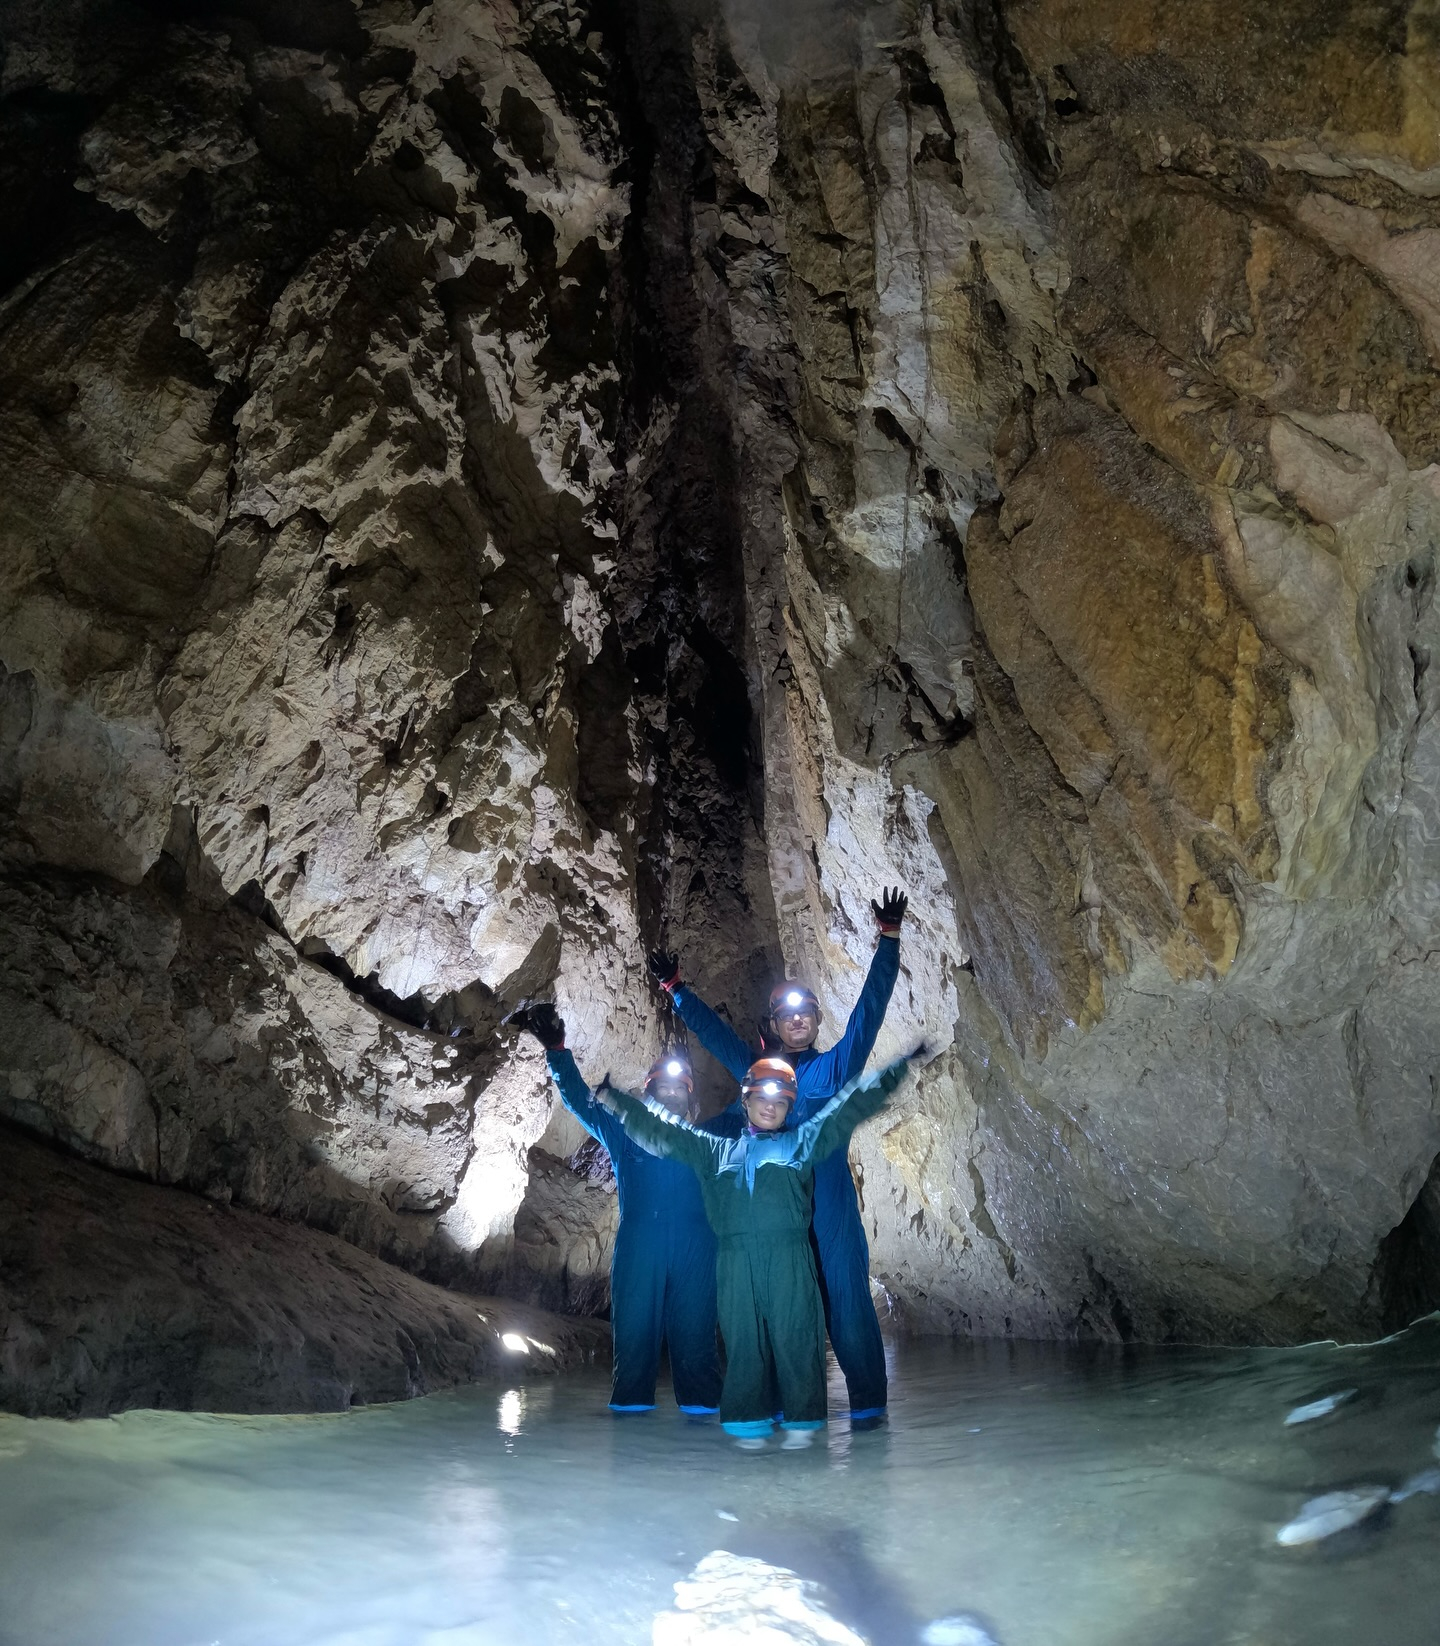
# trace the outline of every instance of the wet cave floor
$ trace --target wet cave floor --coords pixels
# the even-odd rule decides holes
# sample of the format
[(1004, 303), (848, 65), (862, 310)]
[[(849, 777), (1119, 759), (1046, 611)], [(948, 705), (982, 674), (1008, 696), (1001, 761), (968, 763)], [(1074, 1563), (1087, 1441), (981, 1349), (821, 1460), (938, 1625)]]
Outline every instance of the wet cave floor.
[[(711, 1422), (688, 1420), (665, 1402), (652, 1414), (618, 1419), (607, 1411), (603, 1372), (503, 1383), (330, 1417), (227, 1417), (149, 1412), (75, 1423), (0, 1418), (0, 1641), (5, 1646), (482, 1646), (571, 1642), (644, 1646), (677, 1581), (714, 1549), (761, 1557), (820, 1583), (831, 1611), (876, 1646), (912, 1646), (930, 1619), (968, 1612), (1003, 1646), (1308, 1646), (1382, 1639), (1389, 1646), (1431, 1646), (1440, 1635), (1440, 1495), (1417, 1489), (1350, 1530), (1303, 1547), (1280, 1546), (1276, 1535), (1315, 1495), (1370, 1484), (1398, 1489), (1434, 1470), (1440, 1407), (1440, 1316), (1376, 1346), (1260, 1350), (1133, 1350), (922, 1342), (895, 1349), (889, 1426), (852, 1435), (843, 1416), (809, 1452), (739, 1452)], [(1291, 1410), (1349, 1388), (1356, 1392), (1329, 1415), (1286, 1425)]]

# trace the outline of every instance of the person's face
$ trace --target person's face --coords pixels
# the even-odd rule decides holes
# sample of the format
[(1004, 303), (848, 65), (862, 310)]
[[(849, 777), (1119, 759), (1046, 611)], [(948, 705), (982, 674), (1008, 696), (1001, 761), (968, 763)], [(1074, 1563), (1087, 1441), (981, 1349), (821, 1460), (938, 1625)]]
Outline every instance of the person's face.
[(689, 1113), (692, 1095), (684, 1080), (663, 1075), (651, 1082), (649, 1089), (651, 1097), (672, 1113), (684, 1117)]
[(748, 1120), (757, 1131), (772, 1132), (783, 1128), (790, 1108), (789, 1096), (781, 1095), (773, 1097), (766, 1096), (762, 1090), (745, 1094), (743, 1104)]
[(819, 1021), (816, 1009), (805, 1001), (800, 1006), (792, 1007), (781, 1004), (772, 1015), (772, 1024), (784, 1047), (791, 1051), (803, 1050), (811, 1046), (817, 1037)]

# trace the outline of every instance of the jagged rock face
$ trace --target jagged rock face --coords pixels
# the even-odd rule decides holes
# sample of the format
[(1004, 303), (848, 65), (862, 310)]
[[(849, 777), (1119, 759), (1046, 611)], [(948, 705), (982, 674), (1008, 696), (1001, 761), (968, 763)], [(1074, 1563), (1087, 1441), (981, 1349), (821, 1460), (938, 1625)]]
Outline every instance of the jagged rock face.
[[(881, 1272), (924, 1318), (1022, 1330), (1261, 1337), (1374, 1328), (1427, 1237), (1419, 1191), (1437, 1154), (1435, 1000), (1435, 549), (1440, 526), (1433, 291), (1436, 167), (1434, 30), (1425, 8), (1396, 7), (1383, 26), (1358, 9), (1258, 8), (1244, 23), (1155, 7), (1079, 8), (1041, 3), (937, 12), (898, 47), (892, 30), (857, 21), (848, 177), (813, 133), (816, 85), (779, 91), (777, 133), (803, 128), (788, 171), (814, 181), (775, 203), (843, 257), (822, 277), (792, 258), (791, 309), (842, 299), (856, 349), (813, 350), (796, 408), (802, 460), (787, 489), (785, 724), (814, 809), (796, 806), (799, 839), (818, 841), (787, 945), (822, 967), (837, 891), (903, 862), (906, 810), (922, 815), (956, 913), (918, 945), (941, 964), (911, 997), (916, 1017), (953, 1000), (954, 1050), (930, 1068), (914, 1113), (860, 1147)], [(855, 769), (876, 767), (891, 815), (853, 851)], [(969, 665), (952, 701), (935, 693), (932, 636)], [(935, 592), (958, 561), (971, 607), (968, 631)], [(885, 662), (903, 704), (882, 728)], [(1380, 1249), (1415, 1203), (1416, 1228)], [(889, 480), (867, 453), (889, 439)], [(875, 273), (856, 295), (846, 263)], [(901, 529), (866, 535), (883, 510)]]
[(663, 935), (742, 1028), (779, 961), (813, 981), (836, 1033), (869, 960), (871, 893), (899, 880), (914, 906), (883, 1054), (924, 1036), (937, 1050), (917, 1084), (853, 1149), (880, 1282), (904, 1324), (990, 1333), (1277, 1337), (1366, 1329), (1428, 1297), (1437, 1111), (1434, 556), (1440, 527), (1437, 65), (1428, 8), (1252, 7), (1242, 19), (1149, 5), (817, 6), (811, 9), (352, 4), (303, 7), (16, 9), (3, 70), (6, 164), (20, 224), (4, 273), (2, 805), (6, 808), (3, 1112), (104, 1164), (322, 1227), (442, 1279), (483, 1278), (552, 1304), (597, 1305), (614, 1221), (608, 1175), (498, 1021), (526, 993), (557, 997), (585, 1068), (637, 1079), (666, 1029), (640, 954)]
[[(20, 15), (5, 68), (19, 138), (62, 146), (69, 170), (38, 178), (6, 314), (4, 721), (9, 829), (5, 1112), (108, 1164), (316, 1224), (438, 1274), (483, 1271), (572, 1304), (601, 1299), (614, 1200), (552, 1101), (539, 1055), (494, 1038), (502, 1012), (528, 993), (556, 993), (589, 1062), (637, 1080), (660, 1034), (642, 963), (641, 923), (705, 945), (716, 982), (764, 977), (765, 894), (743, 658), (743, 594), (707, 471), (723, 459), (698, 393), (663, 398), (674, 325), (623, 265), (630, 196), (617, 129), (615, 66), (578, 12), (345, 6), (161, 24), (139, 10)], [(538, 1201), (521, 1218), (519, 1276), (509, 1250), (527, 1184)]]

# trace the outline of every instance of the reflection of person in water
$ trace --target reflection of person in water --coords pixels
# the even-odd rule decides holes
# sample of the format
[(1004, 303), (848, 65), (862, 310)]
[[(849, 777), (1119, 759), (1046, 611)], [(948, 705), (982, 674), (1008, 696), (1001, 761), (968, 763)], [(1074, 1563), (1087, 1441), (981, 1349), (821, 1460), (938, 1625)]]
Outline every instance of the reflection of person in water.
[[(620, 1214), (611, 1267), (611, 1315), (613, 1362), (611, 1408), (619, 1413), (653, 1410), (662, 1339), (667, 1344), (676, 1401), (689, 1414), (713, 1414), (719, 1407), (720, 1376), (716, 1339), (715, 1243), (694, 1174), (678, 1161), (656, 1155), (630, 1141), (617, 1117), (594, 1098), (565, 1045), (565, 1027), (553, 1004), (523, 1006), (509, 1020), (539, 1039), (563, 1102), (584, 1128), (608, 1150), (614, 1170)], [(646, 1097), (672, 1115), (694, 1122), (698, 1114), (688, 1054), (675, 1048), (653, 1064), (645, 1085)]]
[(781, 1058), (762, 1058), (747, 1069), (741, 1097), (747, 1124), (737, 1138), (715, 1136), (673, 1116), (659, 1116), (636, 1097), (603, 1082), (595, 1098), (618, 1115), (629, 1138), (653, 1153), (688, 1165), (698, 1178), (706, 1212), (718, 1240), (717, 1303), (727, 1362), (720, 1402), (721, 1423), (743, 1444), (762, 1446), (771, 1432), (777, 1396), (788, 1446), (806, 1445), (826, 1419), (823, 1311), (809, 1232), (815, 1164), (844, 1147), (858, 1123), (880, 1111), (907, 1071), (909, 1058), (851, 1082), (806, 1121), (793, 1129), (784, 1128), (796, 1094), (795, 1071)]
[[(813, 1231), (820, 1267), (827, 1324), (835, 1354), (846, 1379), (852, 1424), (883, 1419), (888, 1397), (883, 1342), (870, 1288), (868, 1246), (846, 1153), (838, 1149), (815, 1167)], [(870, 1056), (898, 975), (900, 934), (909, 899), (896, 887), (871, 904), (878, 934), (876, 951), (859, 998), (840, 1041), (823, 1053), (815, 1048), (822, 1016), (812, 990), (799, 982), (778, 983), (770, 996), (770, 1019), (762, 1026), (765, 1048), (785, 1057), (795, 1069), (798, 1095), (787, 1124), (803, 1124), (848, 1081), (860, 1074)], [(681, 980), (678, 957), (658, 949), (648, 957), (652, 974), (673, 1000), (677, 1013), (706, 1049), (741, 1081), (754, 1055), (735, 1031)], [(744, 1126), (744, 1117), (737, 1103), (704, 1125), (706, 1130), (735, 1137)]]

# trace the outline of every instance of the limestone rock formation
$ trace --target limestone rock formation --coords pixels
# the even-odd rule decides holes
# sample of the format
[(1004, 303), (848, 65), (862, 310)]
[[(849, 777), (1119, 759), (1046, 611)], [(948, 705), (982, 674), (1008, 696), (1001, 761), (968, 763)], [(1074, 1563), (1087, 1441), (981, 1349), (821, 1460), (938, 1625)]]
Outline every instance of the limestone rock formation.
[(615, 1208), (605, 1167), (500, 1019), (527, 994), (557, 998), (584, 1068), (634, 1081), (671, 1028), (640, 957), (662, 937), (742, 1030), (780, 963), (812, 980), (836, 1033), (869, 961), (873, 890), (900, 881), (913, 899), (883, 1055), (925, 1037), (938, 1050), (918, 1082), (853, 1148), (879, 1284), (898, 1325), (989, 1333), (1265, 1339), (1369, 1331), (1431, 1303), (1440, 1130), (1435, 558), (1440, 529), (1440, 138), (1433, 6), (1196, 8), (1026, 0), (594, 6), (575, 0), (339, 0), (289, 8), (80, 1), (8, 9), (0, 83), (0, 153), (15, 225), (0, 271), (0, 807), (3, 811), (0, 1113), (98, 1164), (330, 1232), (436, 1280), (600, 1308)]
[(1440, 524), (1430, 300), (1413, 274), (1434, 237), (1436, 60), (1424, 8), (1400, 8), (1381, 41), (1370, 13), (1253, 7), (1224, 27), (1159, 8), (1027, 4), (851, 13), (842, 69), (828, 78), (809, 40), (754, 18), (766, 73), (740, 72), (777, 109), (770, 203), (791, 251), (787, 291), (801, 379), (785, 418), (799, 446), (752, 590), (760, 629), (775, 636), (767, 694), (767, 830), (786, 953), (834, 981), (826, 1002), (843, 1000), (860, 957), (853, 888), (901, 872), (927, 892), (907, 965), (911, 1021), (955, 1023), (907, 1115), (858, 1147), (880, 1276), (910, 1319), (993, 1331), (1270, 1339), (1394, 1323), (1387, 1296), (1428, 1247), (1406, 1220), (1440, 1148), (1436, 1100), (1434, 559)]
[(608, 1354), (608, 1333), (598, 1322), (560, 1318), (505, 1301), (465, 1295), (422, 1282), (330, 1235), (108, 1173), (5, 1130), (8, 1189), (0, 1207), (0, 1408), (31, 1416), (84, 1417), (143, 1407), (230, 1412), (321, 1412), (426, 1394), (484, 1376), (550, 1375)]

